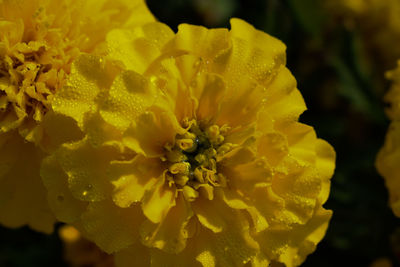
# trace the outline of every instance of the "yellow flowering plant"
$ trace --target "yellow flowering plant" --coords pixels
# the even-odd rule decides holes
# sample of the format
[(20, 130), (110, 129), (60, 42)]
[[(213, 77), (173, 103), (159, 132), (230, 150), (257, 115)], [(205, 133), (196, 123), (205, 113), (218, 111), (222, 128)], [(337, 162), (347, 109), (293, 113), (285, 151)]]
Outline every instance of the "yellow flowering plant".
[(369, 54), (374, 58), (373, 65), (379, 64), (379, 68), (385, 71), (395, 66), (395, 59), (400, 57), (400, 48), (396, 45), (400, 40), (400, 18), (398, 15), (400, 11), (400, 0), (387, 0), (383, 1), (379, 0), (330, 0), (326, 1), (327, 7), (331, 12), (343, 18), (345, 23), (349, 28), (354, 29), (361, 33), (363, 42), (369, 50)]
[(71, 119), (53, 113), (51, 105), (54, 95), (63, 85), (71, 70), (71, 64), (82, 52), (102, 55), (106, 53), (105, 36), (111, 29), (136, 26), (155, 20), (142, 0), (119, 0), (115, 1), (107, 0), (86, 1), (76, 0), (0, 0), (0, 172), (0, 223), (9, 227), (17, 227), (27, 224), (34, 229), (45, 232), (51, 232), (55, 219), (48, 207), (45, 192), (39, 173), (41, 159), (61, 143), (81, 138), (82, 134)]
[(400, 156), (399, 152), (400, 150), (400, 60), (397, 68), (391, 71), (387, 72), (387, 76), (392, 82), (392, 86), (385, 96), (385, 101), (390, 105), (386, 110), (386, 112), (391, 121), (389, 128), (387, 132), (384, 144), (377, 156), (376, 165), (378, 172), (382, 175), (385, 180), (386, 186), (389, 191), (389, 202), (394, 214), (398, 217), (400, 217), (400, 176), (399, 178), (400, 168), (399, 164)]
[(88, 239), (94, 242), (107, 253), (114, 253), (116, 266), (265, 266), (276, 263), (294, 266), (301, 264), (323, 237), (332, 214), (322, 207), (329, 195), (330, 181), (335, 166), (335, 152), (329, 144), (317, 138), (313, 128), (297, 121), (306, 107), (293, 76), (285, 66), (285, 45), (280, 41), (254, 28), (240, 19), (231, 19), (231, 29), (212, 29), (184, 24), (180, 25), (177, 35), (162, 23), (151, 23), (128, 30), (114, 29), (107, 36), (107, 56), (82, 55), (74, 62), (65, 86), (55, 93), (51, 106), (56, 114), (73, 118), (85, 136), (80, 140), (63, 144), (42, 162), (41, 175), (48, 192), (48, 203), (58, 220), (73, 225)]

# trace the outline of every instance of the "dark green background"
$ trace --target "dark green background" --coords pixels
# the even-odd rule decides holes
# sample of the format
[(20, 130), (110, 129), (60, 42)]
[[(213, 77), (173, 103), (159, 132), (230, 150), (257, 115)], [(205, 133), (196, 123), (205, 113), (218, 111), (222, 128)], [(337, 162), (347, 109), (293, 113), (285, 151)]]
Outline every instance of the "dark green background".
[[(202, 25), (209, 27), (229, 27), (229, 17), (236, 17), (244, 19), (260, 29), (282, 40), (287, 46), (287, 65), (298, 81), (298, 87), (304, 96), (308, 109), (301, 117), (302, 122), (314, 126), (318, 135), (332, 144), (337, 153), (337, 166), (332, 182), (331, 195), (325, 207), (333, 210), (334, 214), (325, 239), (319, 244), (315, 253), (309, 256), (303, 266), (367, 266), (374, 260), (380, 257), (389, 257), (397, 267), (399, 261), (395, 254), (400, 255), (400, 234), (395, 235), (396, 228), (400, 225), (400, 219), (395, 218), (387, 204), (388, 197), (383, 180), (376, 172), (374, 165), (376, 155), (383, 142), (389, 122), (384, 115), (382, 97), (389, 84), (385, 81), (382, 67), (365, 53), (365, 46), (357, 28), (350, 30), (346, 29), (341, 22), (323, 9), (321, 0), (153, 0), (147, 0), (149, 7), (159, 20), (176, 29), (179, 23), (188, 23)], [(46, 236), (33, 232), (26, 228), (13, 230), (0, 228), (0, 265), (9, 267), (18, 266), (63, 266), (60, 241), (56, 235)]]

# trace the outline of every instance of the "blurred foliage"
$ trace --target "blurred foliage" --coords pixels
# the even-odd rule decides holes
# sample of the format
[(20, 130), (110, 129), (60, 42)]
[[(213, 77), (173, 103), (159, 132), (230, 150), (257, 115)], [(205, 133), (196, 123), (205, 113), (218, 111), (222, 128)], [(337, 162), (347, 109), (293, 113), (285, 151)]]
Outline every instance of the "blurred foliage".
[(68, 267), (62, 260), (62, 246), (56, 231), (51, 235), (46, 235), (35, 232), (26, 227), (19, 229), (7, 229), (0, 226), (0, 267), (41, 267), (47, 266)]
[[(387, 257), (397, 266), (400, 258), (400, 219), (395, 218), (387, 204), (388, 195), (382, 178), (377, 174), (374, 165), (376, 154), (383, 143), (388, 123), (383, 111), (382, 97), (388, 86), (383, 73), (368, 55), (357, 30), (350, 30), (323, 8), (324, 1), (318, 0), (147, 0), (149, 7), (159, 20), (176, 30), (179, 23), (188, 23), (202, 25), (209, 27), (229, 27), (229, 17), (238, 17), (244, 19), (260, 29), (282, 40), (287, 46), (287, 65), (298, 81), (298, 86), (306, 101), (308, 109), (301, 117), (301, 121), (315, 127), (318, 136), (333, 144), (337, 153), (337, 167), (332, 182), (331, 195), (325, 207), (333, 210), (334, 214), (326, 237), (319, 245), (315, 253), (309, 256), (303, 266), (367, 266), (378, 258)], [(62, 266), (60, 241), (56, 235), (46, 236), (35, 233), (25, 228), (14, 230), (0, 229), (0, 266)]]

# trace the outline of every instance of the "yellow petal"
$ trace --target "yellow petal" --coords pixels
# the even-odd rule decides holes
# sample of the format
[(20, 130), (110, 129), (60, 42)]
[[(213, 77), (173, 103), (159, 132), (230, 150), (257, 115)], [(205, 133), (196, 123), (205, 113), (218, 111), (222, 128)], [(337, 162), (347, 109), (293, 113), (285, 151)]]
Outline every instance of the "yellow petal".
[(166, 252), (176, 254), (182, 251), (186, 245), (186, 240), (188, 237), (188, 232), (186, 227), (193, 214), (190, 206), (188, 202), (186, 202), (181, 192), (176, 199), (176, 205), (170, 209), (165, 219), (158, 224), (154, 224), (148, 221), (145, 221), (140, 230), (142, 239), (142, 243), (149, 247), (154, 247)]
[(143, 198), (142, 203), (142, 208), (145, 215), (151, 222), (155, 223), (159, 223), (164, 220), (168, 213), (170, 209), (176, 205), (175, 198), (175, 188), (170, 187), (166, 184), (165, 179), (162, 175), (153, 187), (146, 192)]
[(317, 159), (316, 166), (320, 176), (322, 180), (322, 186), (319, 200), (321, 203), (325, 203), (329, 197), (330, 187), (330, 179), (334, 172), (335, 166), (336, 154), (333, 148), (324, 140), (318, 139), (316, 143), (316, 149)]
[(229, 227), (218, 233), (214, 233), (206, 228), (201, 228), (196, 237), (197, 238), (196, 242), (199, 242), (199, 253), (196, 259), (202, 263), (203, 267), (228, 266), (242, 266), (251, 260), (256, 254), (259, 249), (258, 245), (250, 235), (249, 232), (249, 224), (242, 218), (238, 220), (229, 221)]
[(140, 224), (144, 219), (144, 218), (139, 205), (135, 205), (129, 208), (122, 208), (116, 207), (112, 201), (106, 200), (105, 201), (93, 202), (88, 205), (87, 211), (82, 214), (81, 219), (83, 228), (81, 229), (83, 233), (89, 240), (93, 240), (102, 250), (108, 253), (113, 253), (129, 246), (136, 242), (139, 234), (138, 231)]
[(145, 192), (151, 188), (162, 174), (162, 168), (160, 168), (160, 163), (158, 159), (148, 159), (138, 154), (133, 160), (128, 161), (112, 162), (108, 170), (109, 176), (112, 183), (114, 185), (113, 196), (114, 203), (118, 206), (124, 208), (128, 207), (133, 203), (140, 202)]
[(250, 148), (246, 147), (239, 147), (225, 154), (219, 159), (217, 160), (221, 161), (221, 165), (225, 167), (234, 167), (240, 165), (245, 164), (254, 160), (255, 156), (253, 151)]
[(282, 161), (284, 157), (288, 155), (289, 150), (286, 136), (277, 132), (272, 133), (267, 133), (260, 137), (258, 141), (258, 154), (267, 158), (269, 164), (273, 166), (277, 165)]
[(52, 101), (53, 110), (57, 112), (71, 117), (77, 121), (79, 126), (82, 127), (84, 116), (87, 112), (94, 112), (97, 108), (95, 101), (95, 99), (100, 91), (105, 88), (109, 88), (116, 74), (116, 70), (112, 64), (107, 63), (102, 58), (91, 55), (82, 55), (73, 64), (67, 85), (57, 91)]
[(222, 199), (230, 208), (235, 209), (245, 209), (249, 208), (248, 203), (246, 203), (245, 199), (237, 192), (236, 192), (233, 190), (216, 190), (216, 193), (220, 199), (221, 197)]
[(23, 111), (18, 112), (18, 109), (14, 108), (11, 112), (7, 113), (5, 116), (3, 115), (0, 121), (0, 133), (5, 133), (9, 131), (17, 128), (23, 121), (26, 116)]
[(229, 33), (227, 29), (208, 29), (204, 27), (185, 24), (180, 24), (178, 27), (178, 32), (175, 37), (164, 49), (166, 53), (190, 52), (190, 53), (203, 58), (210, 61), (224, 51), (229, 49), (231, 45), (229, 38)]
[(263, 231), (268, 228), (269, 225), (266, 218), (252, 205), (251, 201), (249, 201), (243, 197), (238, 193), (231, 190), (223, 190), (225, 191), (217, 190), (222, 196), (223, 201), (232, 209), (239, 209), (247, 211), (251, 218), (251, 226), (257, 233)]
[(168, 144), (173, 144), (176, 133), (181, 131), (174, 115), (168, 112), (161, 110), (156, 110), (153, 112), (147, 112), (139, 116), (138, 118), (126, 132), (123, 140), (125, 145), (134, 151), (149, 157), (157, 157), (162, 156), (165, 152), (164, 147)]
[(224, 140), (225, 140), (226, 143), (230, 143), (238, 145), (242, 145), (246, 146), (250, 143), (248, 142), (251, 141), (255, 140), (256, 133), (255, 132), (256, 128), (254, 124), (252, 124), (242, 127), (237, 127), (227, 132)]
[(107, 174), (107, 168), (113, 158), (118, 158), (118, 151), (111, 147), (103, 147), (96, 149), (90, 146), (86, 138), (78, 142), (64, 145), (56, 151), (56, 157), (61, 166), (68, 176), (68, 185), (74, 197), (81, 200), (88, 201), (99, 201), (105, 199), (111, 190)]
[(256, 238), (260, 245), (261, 249), (269, 258), (283, 263), (287, 266), (298, 266), (305, 260), (306, 256), (313, 252), (318, 244), (325, 234), (330, 219), (332, 215), (332, 212), (321, 208), (317, 208), (313, 217), (305, 224), (296, 226), (290, 230), (268, 230), (260, 233)]
[(115, 79), (109, 91), (109, 97), (102, 103), (100, 113), (104, 120), (123, 132), (128, 128), (131, 123), (149, 107), (154, 103), (157, 96), (157, 92), (145, 78), (137, 73), (132, 71), (125, 71)]
[(214, 118), (219, 110), (219, 104), (224, 96), (225, 91), (225, 87), (222, 77), (215, 75), (210, 74), (206, 75), (202, 75), (201, 78), (202, 80), (198, 79), (195, 84), (197, 85), (192, 89), (194, 92), (194, 96), (198, 95), (199, 101), (197, 111), (197, 119), (201, 121), (209, 121)]
[[(209, 229), (214, 233), (218, 233), (230, 227), (230, 222), (236, 219), (237, 214), (236, 210), (232, 209), (221, 199), (223, 194), (224, 193), (218, 193), (216, 192), (213, 200), (209, 200), (201, 198), (196, 199), (196, 201), (192, 202), (192, 207), (195, 214), (203, 226)], [(214, 191), (218, 191), (215, 187)]]
[(82, 213), (86, 208), (87, 204), (73, 197), (69, 189), (68, 184), (68, 178), (66, 174), (57, 161), (55, 155), (51, 155), (46, 158), (42, 161), (40, 172), (42, 179), (43, 183), (47, 190), (47, 199), (50, 207), (52, 211), (58, 220), (71, 224), (76, 222), (80, 217)]
[[(251, 206), (246, 209), (246, 210), (249, 214), (251, 218), (252, 226), (251, 224), (252, 230), (253, 228), (255, 232), (258, 233), (265, 230), (269, 227), (269, 222), (268, 224), (267, 218), (262, 215), (259, 210), (258, 210), (253, 206)], [(265, 261), (261, 260), (259, 261), (263, 262)]]
[(4, 135), (0, 135), (0, 145), (1, 143), (0, 156), (1, 171), (0, 178), (0, 224), (14, 228), (28, 225), (35, 230), (47, 233), (53, 232), (53, 226), (55, 219), (47, 203), (46, 192), (41, 180), (39, 171), (41, 161), (45, 155), (31, 143), (26, 143), (20, 135), (15, 131), (9, 133), (8, 136)]
[[(204, 36), (206, 31), (202, 28), (197, 28), (193, 26), (184, 25), (179, 29), (176, 40), (185, 40), (186, 42), (181, 41), (183, 49), (189, 50), (196, 55), (205, 58), (205, 61), (210, 58), (215, 60), (210, 62), (210, 67), (223, 76), (228, 89), (227, 94), (233, 97), (221, 109), (223, 113), (218, 121), (222, 124), (227, 121), (232, 122), (234, 127), (240, 123), (245, 124), (252, 120), (264, 100), (269, 89), (268, 85), (275, 77), (285, 62), (285, 46), (278, 40), (260, 31), (255, 30), (252, 26), (241, 20), (231, 19), (232, 30), (227, 37), (226, 32), (209, 30), (208, 34), (214, 36), (213, 40), (227, 40), (231, 39), (232, 47), (229, 41), (217, 43), (226, 45), (215, 46), (210, 40), (206, 39), (199, 41), (200, 36)], [(206, 53), (206, 49), (200, 49), (201, 45), (195, 45), (191, 43), (201, 44), (214, 49), (215, 53), (210, 56)], [(243, 98), (247, 99), (249, 97), (253, 100), (247, 102), (253, 105), (247, 105)], [(238, 113), (238, 116), (231, 117), (232, 112)]]
[(84, 128), (83, 130), (86, 134), (89, 144), (95, 148), (111, 144), (115, 144), (117, 146), (122, 146), (122, 135), (121, 131), (105, 121), (101, 115), (97, 111), (97, 113), (86, 115), (84, 121)]
[[(192, 91), (187, 89), (195, 78), (196, 78), (200, 68), (198, 63), (199, 58), (192, 55), (182, 55), (175, 58), (163, 58), (159, 64), (153, 64), (151, 69), (147, 72), (147, 76), (150, 77), (150, 81), (160, 89), (163, 93), (163, 95), (170, 110), (174, 111), (178, 121), (180, 122), (185, 118), (193, 118), (194, 114), (194, 103), (196, 101), (192, 95)], [(159, 101), (156, 105), (160, 105)]]
[[(286, 164), (289, 166), (288, 173), (276, 173), (273, 179), (272, 184), (273, 191), (285, 200), (285, 205), (284, 212), (292, 218), (292, 222), (297, 221), (302, 224), (310, 218), (317, 203), (317, 199), (321, 191), (322, 183), (321, 179), (315, 169), (302, 167), (293, 161), (293, 162)], [(289, 224), (290, 220), (288, 220)]]
[[(305, 103), (303, 98), (300, 92), (296, 87), (296, 80), (287, 68), (282, 66), (278, 71), (276, 76), (268, 87), (266, 91), (265, 99), (263, 103), (263, 107), (270, 118), (276, 121), (297, 121), (301, 113), (303, 113), (306, 109)], [(263, 120), (265, 118), (260, 115), (259, 120)]]
[(183, 251), (178, 254), (172, 253), (168, 253), (158, 249), (150, 249), (151, 261), (151, 266), (156, 267), (161, 267), (159, 266), (168, 267), (184, 267), (188, 266), (199, 267), (203, 267), (196, 259), (196, 254), (198, 251), (198, 244), (194, 239), (193, 242), (187, 245)]
[(263, 266), (275, 267), (275, 266), (271, 264), (267, 257), (262, 252), (258, 252), (260, 253), (257, 253), (256, 257), (253, 258), (251, 262), (251, 266), (254, 267), (265, 267)]
[[(257, 115), (261, 108), (262, 108), (263, 100), (265, 97), (265, 89), (253, 82), (243, 82), (238, 90), (238, 88), (227, 87), (226, 96), (220, 104), (220, 112), (216, 116), (216, 123), (220, 125), (228, 124), (230, 127), (246, 126), (255, 121)], [(233, 113), (236, 116), (232, 116)], [(223, 81), (227, 81), (226, 79)]]
[(18, 159), (21, 143), (21, 141), (14, 135), (18, 134), (14, 132), (10, 132), (12, 133), (0, 134), (0, 149), (1, 147), (0, 154), (0, 182), (2, 178), (3, 179), (13, 166)]
[(285, 202), (283, 198), (275, 193), (270, 186), (268, 187), (261, 187), (255, 188), (251, 196), (251, 200), (253, 205), (256, 209), (260, 216), (264, 217), (267, 223), (271, 225), (279, 225), (279, 227), (286, 228), (293, 224), (297, 223), (301, 223), (298, 217), (291, 212), (285, 209)]
[[(47, 112), (41, 124), (44, 132), (41, 144), (46, 151), (53, 151), (59, 146), (63, 143), (75, 141), (83, 138), (83, 134), (78, 127), (75, 121), (70, 118), (60, 114), (56, 114), (50, 111), (51, 112)], [(64, 130), (68, 128), (68, 131)]]
[[(181, 79), (185, 86), (185, 87), (194, 86), (193, 82), (196, 78), (199, 73), (204, 70), (205, 64), (202, 58), (192, 54), (183, 54), (176, 57), (172, 59), (164, 59), (163, 62), (168, 62), (168, 65), (164, 64), (163, 68), (169, 69), (170, 73), (175, 67), (174, 74), (169, 74), (176, 79)], [(200, 97), (200, 94), (195, 94), (194, 97), (196, 98)]]
[(282, 128), (278, 129), (286, 134), (289, 148), (289, 154), (295, 158), (301, 164), (314, 165), (316, 160), (316, 134), (313, 127), (301, 123), (295, 122), (285, 124)]
[[(285, 51), (286, 49), (285, 45), (279, 40), (261, 31), (257, 30), (251, 25), (240, 19), (233, 18), (230, 22), (231, 24), (231, 33), (234, 45), (233, 50), (235, 54), (234, 61), (230, 64), (234, 64), (239, 68), (244, 68), (250, 75), (254, 79), (261, 84), (266, 85), (274, 76), (274, 71), (282, 65), (286, 63)], [(242, 45), (246, 42), (246, 46)], [(241, 66), (240, 63), (244, 63)]]
[(251, 195), (252, 190), (256, 187), (262, 186), (266, 186), (271, 184), (272, 176), (272, 171), (266, 161), (261, 159), (255, 159), (254, 161), (224, 169), (224, 174), (229, 178), (232, 189), (238, 190), (243, 193)]
[(210, 250), (204, 250), (198, 255), (196, 259), (200, 262), (203, 267), (213, 267), (217, 266), (216, 262), (217, 262), (216, 258)]
[(162, 46), (173, 37), (173, 33), (171, 29), (164, 24), (156, 22), (147, 24), (141, 27), (134, 28), (131, 30), (127, 30), (117, 29), (112, 31), (107, 35), (108, 55), (111, 59), (120, 61), (124, 64), (125, 68), (143, 74), (154, 60), (160, 56)]
[[(129, 27), (140, 25), (155, 21), (154, 17), (148, 8), (145, 0), (120, 0), (118, 1), (113, 1), (111, 2), (105, 1), (109, 4), (113, 4), (120, 8), (118, 10), (115, 14), (115, 19), (119, 18), (125, 14), (128, 18), (125, 23), (126, 26)], [(93, 6), (98, 5), (98, 0), (91, 0), (94, 4), (87, 3), (89, 10), (93, 10)]]
[(150, 262), (150, 253), (149, 249), (140, 243), (140, 241), (136, 241), (133, 245), (129, 247), (119, 251), (114, 254), (114, 258), (115, 264), (116, 267), (122, 267), (143, 266), (151, 266)]
[(179, 267), (194, 266), (198, 267), (235, 266), (242, 266), (247, 262), (255, 255), (258, 248), (254, 241), (248, 234), (248, 226), (244, 223), (232, 221), (232, 231), (216, 234), (200, 226), (197, 220), (195, 227), (195, 235), (187, 240), (187, 244), (184, 250), (177, 254), (167, 253), (157, 249), (150, 249), (152, 266)]

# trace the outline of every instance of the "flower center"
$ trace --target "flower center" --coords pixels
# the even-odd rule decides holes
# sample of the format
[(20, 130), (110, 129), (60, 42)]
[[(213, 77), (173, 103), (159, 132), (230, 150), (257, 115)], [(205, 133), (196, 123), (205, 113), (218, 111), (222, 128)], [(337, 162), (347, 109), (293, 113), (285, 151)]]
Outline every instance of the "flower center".
[(17, 90), (16, 94), (22, 93), (31, 100), (24, 103), (19, 103), (15, 101), (17, 105), (21, 107), (26, 106), (32, 106), (32, 102), (35, 100), (39, 101), (46, 105), (44, 100), (46, 100), (46, 96), (53, 92), (55, 87), (46, 85), (46, 88), (37, 88), (37, 85), (41, 86), (43, 80), (38, 78), (50, 70), (51, 66), (38, 63), (37, 62), (43, 50), (41, 49), (38, 51), (31, 51), (28, 53), (20, 53), (18, 57), (11, 57), (7, 55), (0, 59), (0, 77), (5, 80), (7, 80), (9, 86), (13, 86)]
[(27, 136), (35, 126), (37, 122), (40, 122), (45, 114), (50, 109), (49, 97), (54, 93), (55, 89), (58, 85), (60, 78), (57, 74), (57, 72), (51, 71), (51, 65), (47, 64), (41, 64), (39, 59), (44, 51), (45, 47), (41, 47), (36, 51), (27, 45), (23, 50), (24, 44), (19, 42), (20, 46), (16, 45), (15, 50), (15, 55), (0, 55), (0, 121), (2, 124), (1, 131), (8, 131), (19, 127), (25, 122), (24, 130), (27, 133), (21, 133), (27, 138)]
[(20, 127), (20, 133), (22, 128), (32, 130), (42, 121), (43, 117), (50, 108), (51, 98), (55, 91), (63, 85), (66, 75), (70, 70), (70, 64), (74, 58), (78, 55), (79, 50), (76, 46), (72, 46), (70, 40), (65, 37), (65, 33), (59, 29), (55, 30), (51, 28), (52, 22), (52, 17), (47, 17), (44, 8), (40, 7), (36, 11), (32, 16), (32, 25), (25, 25), (26, 27), (21, 30), (17, 28), (15, 36), (8, 37), (5, 35), (5, 41), (0, 43), (0, 131), (6, 131)]
[(206, 127), (200, 127), (195, 120), (189, 123), (188, 131), (185, 134), (176, 136), (174, 145), (165, 145), (167, 152), (164, 159), (170, 164), (166, 176), (170, 186), (174, 183), (178, 190), (182, 190), (186, 199), (190, 201), (194, 200), (199, 195), (198, 191), (201, 188), (208, 192), (214, 187), (225, 187), (227, 183), (226, 177), (218, 171), (218, 163), (223, 155), (231, 150), (235, 145), (225, 142), (225, 134), (230, 128), (225, 125), (221, 127), (214, 125)]

